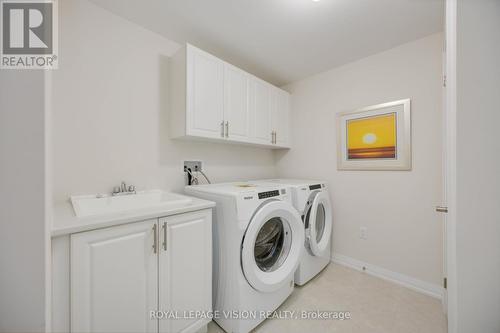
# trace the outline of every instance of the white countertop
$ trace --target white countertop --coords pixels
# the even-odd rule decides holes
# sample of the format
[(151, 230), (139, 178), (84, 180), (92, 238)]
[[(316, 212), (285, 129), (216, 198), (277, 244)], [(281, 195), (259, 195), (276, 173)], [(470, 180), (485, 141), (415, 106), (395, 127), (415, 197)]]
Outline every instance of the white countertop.
[(215, 207), (215, 203), (210, 201), (200, 199), (192, 197), (192, 201), (190, 203), (172, 207), (152, 208), (148, 208), (126, 211), (118, 213), (98, 215), (78, 218), (75, 213), (70, 200), (54, 204), (53, 219), (53, 225), (51, 231), (52, 237), (106, 227), (157, 218), (195, 211)]

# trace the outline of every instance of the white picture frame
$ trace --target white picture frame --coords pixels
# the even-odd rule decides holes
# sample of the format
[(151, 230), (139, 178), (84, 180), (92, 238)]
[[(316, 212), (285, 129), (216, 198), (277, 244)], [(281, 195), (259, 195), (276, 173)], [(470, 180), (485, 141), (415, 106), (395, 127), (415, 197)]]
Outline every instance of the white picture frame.
[[(337, 114), (337, 170), (411, 170), (412, 166), (411, 135), (411, 103), (410, 99), (404, 99), (371, 106), (356, 110)], [(389, 157), (351, 157), (355, 155), (348, 148), (348, 121), (375, 118), (379, 117), (384, 115), (393, 115), (395, 122), (394, 124), (396, 136), (393, 151)], [(368, 133), (372, 137), (377, 137), (372, 134)]]

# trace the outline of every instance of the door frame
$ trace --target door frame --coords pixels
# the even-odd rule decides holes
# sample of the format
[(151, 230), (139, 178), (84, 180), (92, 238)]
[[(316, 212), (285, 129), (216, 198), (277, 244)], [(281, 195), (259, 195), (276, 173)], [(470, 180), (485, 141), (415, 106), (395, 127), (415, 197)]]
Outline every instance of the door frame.
[(457, 282), (456, 259), (456, 218), (457, 214), (456, 205), (456, 142), (457, 120), (456, 114), (457, 96), (457, 72), (456, 68), (457, 50), (457, 0), (446, 0), (445, 27), (445, 76), (446, 83), (445, 96), (444, 121), (443, 128), (445, 135), (445, 141), (443, 146), (444, 160), (443, 169), (445, 173), (444, 186), (444, 197), (448, 210), (445, 220), (445, 247), (444, 262), (446, 266), (445, 271), (447, 275), (447, 289), (444, 290), (443, 301), (447, 311), (448, 321), (448, 332), (453, 333), (457, 332)]

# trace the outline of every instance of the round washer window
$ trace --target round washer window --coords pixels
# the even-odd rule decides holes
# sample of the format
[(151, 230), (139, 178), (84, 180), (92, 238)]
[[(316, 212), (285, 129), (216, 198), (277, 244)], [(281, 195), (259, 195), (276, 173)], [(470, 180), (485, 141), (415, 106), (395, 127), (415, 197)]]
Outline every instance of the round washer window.
[(267, 272), (272, 272), (279, 268), (283, 263), (288, 255), (291, 244), (291, 232), (288, 223), (279, 217), (273, 217), (264, 223), (258, 233), (255, 243), (254, 252), (255, 261), (260, 270)]
[(317, 210), (316, 220), (315, 224), (316, 238), (316, 242), (318, 243), (320, 242), (324, 232), (325, 226), (325, 209), (323, 205), (324, 204), (319, 204)]

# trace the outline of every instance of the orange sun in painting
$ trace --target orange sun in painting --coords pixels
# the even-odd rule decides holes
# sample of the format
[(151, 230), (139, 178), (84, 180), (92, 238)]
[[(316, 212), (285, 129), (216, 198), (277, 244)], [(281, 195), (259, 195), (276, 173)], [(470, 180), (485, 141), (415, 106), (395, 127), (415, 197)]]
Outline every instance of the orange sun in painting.
[(348, 120), (346, 125), (347, 133), (347, 159), (382, 159), (396, 158), (396, 113), (387, 114)]

